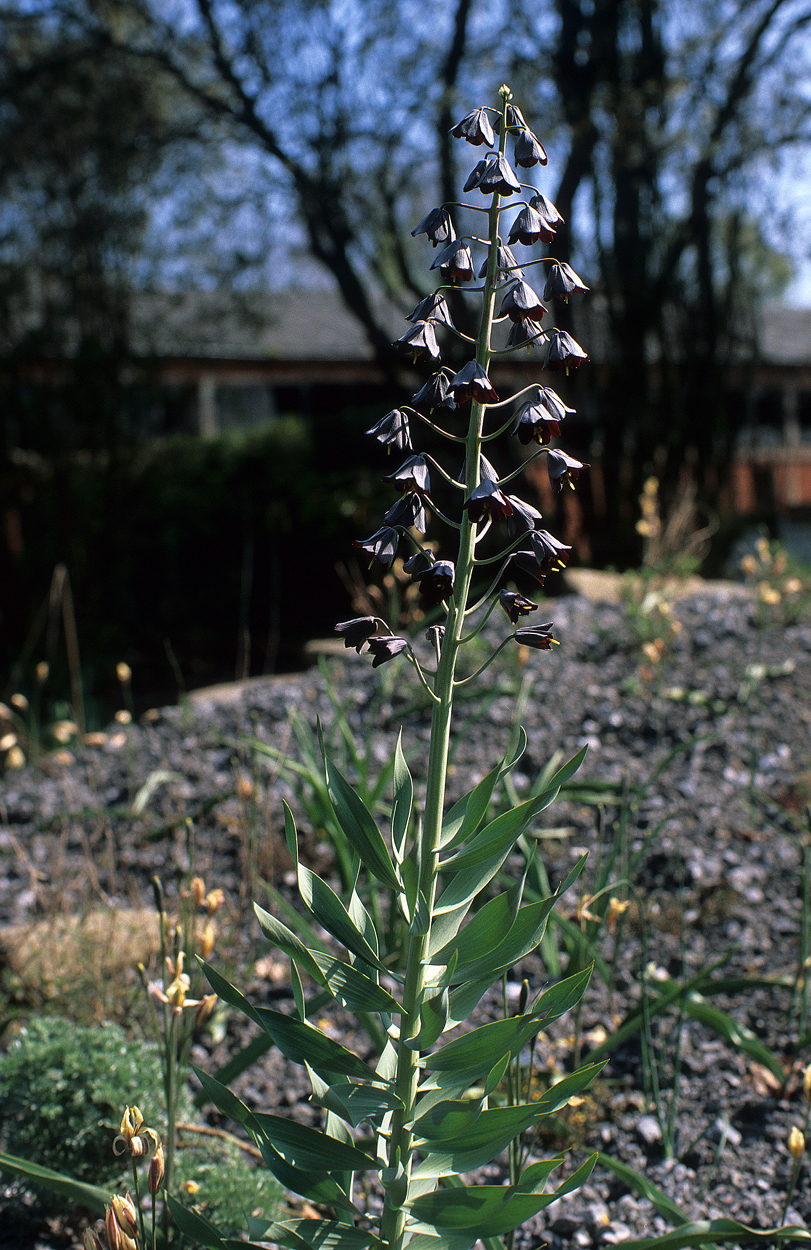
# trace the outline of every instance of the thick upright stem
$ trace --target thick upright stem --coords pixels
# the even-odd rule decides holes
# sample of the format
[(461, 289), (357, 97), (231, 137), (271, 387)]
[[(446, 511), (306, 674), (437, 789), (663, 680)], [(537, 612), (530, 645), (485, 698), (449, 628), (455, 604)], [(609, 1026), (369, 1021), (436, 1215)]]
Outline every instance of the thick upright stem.
[[(420, 1030), (420, 1015), (426, 988), (426, 970), (431, 918), (435, 899), (453, 708), (454, 679), (474, 565), (475, 530), (465, 511), (462, 519), (456, 568), (456, 582), (447, 617), (434, 688), (438, 700), (433, 706), (423, 825), (419, 844), (415, 849), (418, 858), (419, 904), (409, 935), (394, 1088), (403, 1109), (393, 1114), (388, 1145), (390, 1179), (381, 1225), (381, 1240), (392, 1250), (402, 1250), (407, 1215), (403, 1205), (411, 1172), (412, 1129), (419, 1077), (418, 1050), (413, 1044)], [(489, 214), (489, 254), (476, 359), (486, 372), (490, 356), (490, 342), (498, 268), (498, 229), (500, 196), (495, 194)], [(472, 401), (466, 443), (466, 485), (468, 494), (478, 485), (485, 405)], [(506, 139), (506, 107), (511, 94), (503, 87), (500, 150), (503, 155)]]

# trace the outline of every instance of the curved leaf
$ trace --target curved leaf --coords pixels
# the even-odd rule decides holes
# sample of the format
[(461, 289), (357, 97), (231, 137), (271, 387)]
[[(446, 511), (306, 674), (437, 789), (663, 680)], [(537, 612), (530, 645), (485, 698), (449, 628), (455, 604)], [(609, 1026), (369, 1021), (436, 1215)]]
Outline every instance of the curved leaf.
[(0, 1171), (8, 1172), (45, 1187), (75, 1203), (103, 1215), (105, 1203), (109, 1203), (110, 1195), (109, 1190), (79, 1181), (68, 1175), (60, 1173), (17, 1156), (0, 1151)]
[(441, 842), (443, 849), (453, 850), (475, 834), (487, 816), (493, 793), (500, 778), (511, 771), (525, 752), (527, 744), (527, 737), (523, 727), (519, 727), (519, 742), (511, 760), (507, 761), (506, 756), (472, 790), (457, 801), (443, 819)]
[(208, 1250), (223, 1250), (226, 1242), (210, 1222), (197, 1212), (185, 1206), (170, 1194), (166, 1194), (166, 1202), (171, 1215), (180, 1232), (194, 1245), (204, 1246)]
[(370, 812), (352, 787), (329, 757), (325, 756), (325, 766), (329, 791), (337, 820), (347, 839), (360, 858), (365, 867), (385, 886), (396, 891), (400, 891), (401, 885), (384, 840)]
[(316, 1071), (335, 1073), (372, 1081), (376, 1079), (376, 1074), (369, 1066), (352, 1052), (307, 1023), (268, 1008), (253, 1007), (253, 1016), (272, 1038), (285, 1057), (299, 1064), (307, 1061)]
[(505, 857), (534, 818), (554, 801), (560, 788), (556, 786), (504, 812), (489, 824), (460, 850), (440, 863), (440, 872), (452, 871), (456, 872), (476, 867), (486, 862), (494, 855), (503, 850)]
[(376, 1169), (377, 1165), (375, 1160), (349, 1142), (341, 1141), (311, 1127), (294, 1120), (269, 1113), (255, 1113), (254, 1118), (263, 1136), (291, 1166), (314, 1172), (333, 1172)]
[(307, 867), (300, 865), (298, 869), (298, 886), (303, 902), (328, 932), (348, 949), (370, 964), (384, 970), (378, 960), (377, 954), (362, 931), (351, 917), (347, 909), (329, 885)]
[(267, 1139), (260, 1139), (259, 1147), (266, 1165), (283, 1187), (316, 1203), (322, 1203), (352, 1215), (359, 1214), (348, 1196), (335, 1179), (327, 1173), (304, 1171), (289, 1164)]
[(393, 765), (393, 792), (391, 816), (392, 846), (395, 858), (398, 864), (402, 864), (406, 854), (406, 839), (412, 812), (414, 787), (412, 778), (402, 750), (402, 728), (400, 729), (395, 749)]
[(378, 1238), (370, 1231), (332, 1220), (304, 1219), (295, 1219), (278, 1222), (256, 1217), (248, 1217), (248, 1231), (250, 1238), (288, 1247), (292, 1250), (302, 1250), (306, 1247), (313, 1247), (317, 1250), (362, 1250), (367, 1246), (375, 1246), (379, 1244)]

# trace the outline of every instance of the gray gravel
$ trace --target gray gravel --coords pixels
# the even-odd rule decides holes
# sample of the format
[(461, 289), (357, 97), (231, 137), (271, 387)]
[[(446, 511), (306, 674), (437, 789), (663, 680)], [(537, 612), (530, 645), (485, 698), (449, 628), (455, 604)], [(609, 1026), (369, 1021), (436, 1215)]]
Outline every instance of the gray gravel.
[[(488, 698), (459, 706), (449, 797), (462, 793), (500, 757), (515, 723), (515, 694), (522, 689), (528, 749), (514, 777), (520, 791), (558, 749), (566, 758), (587, 742), (590, 748), (577, 780), (600, 788), (601, 804), (582, 792), (542, 814), (544, 855), (553, 885), (585, 848), (591, 853), (585, 888), (617, 839), (623, 847), (615, 877), (632, 864), (646, 923), (633, 903), (617, 934), (601, 946), (614, 970), (610, 991), (595, 975), (578, 1024), (586, 1053), (637, 1004), (640, 976), (686, 978), (725, 958), (717, 977), (784, 977), (783, 984), (733, 987), (711, 1000), (785, 1063), (784, 1084), (701, 1022), (684, 1021), (677, 1055), (675, 1014), (652, 1026), (650, 1042), (665, 1115), (655, 1112), (637, 1035), (615, 1051), (597, 1090), (575, 1117), (579, 1150), (599, 1149), (643, 1172), (692, 1218), (729, 1216), (763, 1228), (779, 1222), (791, 1166), (786, 1138), (804, 1113), (797, 1073), (811, 1051), (790, 985), (801, 961), (806, 804), (811, 798), (811, 628), (808, 623), (763, 626), (750, 599), (715, 592), (695, 594), (673, 606), (674, 630), (660, 663), (651, 664), (625, 608), (570, 595), (549, 604), (560, 648), (523, 657), (513, 648), (486, 681)], [(101, 899), (123, 905), (148, 898), (154, 873), (171, 886), (188, 868), (187, 815), (194, 821), (195, 869), (227, 891), (232, 910), (243, 906), (245, 957), (266, 956), (246, 905), (246, 782), (251, 779), (250, 811), (260, 819), (254, 849), (260, 870), (289, 891), (289, 866), (283, 845), (281, 798), (298, 813), (303, 852), (322, 872), (332, 872), (329, 845), (279, 763), (252, 760), (245, 734), (296, 756), (291, 709), (312, 726), (320, 715), (328, 741), (336, 741), (335, 695), (355, 733), (379, 762), (388, 757), (401, 726), (413, 774), (423, 777), (428, 736), (427, 712), (407, 666), (396, 660), (373, 673), (367, 661), (349, 653), (330, 669), (331, 691), (317, 669), (291, 679), (260, 680), (195, 696), (190, 705), (151, 712), (137, 725), (113, 725), (99, 744), (47, 760), (37, 776), (27, 769), (5, 775), (0, 812), (0, 925), (19, 924), (55, 908), (70, 911)], [(599, 1246), (667, 1229), (649, 1204), (599, 1166), (589, 1184), (519, 1232), (518, 1245)], [(273, 1051), (241, 1080), (237, 1091), (249, 1103), (311, 1118), (301, 1075)], [(291, 989), (283, 968), (266, 959), (246, 988), (257, 1000), (286, 1003)], [(196, 1060), (216, 1068), (252, 1034), (236, 1017), (222, 1040), (199, 1046)], [(537, 1052), (541, 1065), (563, 1069), (572, 1061), (572, 1020), (551, 1033)], [(804, 1163), (787, 1219), (800, 1223), (811, 1220), (808, 1163)], [(549, 977), (538, 956), (514, 970), (512, 993), (524, 975), (537, 987)], [(336, 1013), (330, 1025), (353, 1042), (352, 1022)], [(577, 888), (562, 910), (577, 925)], [(481, 1016), (498, 1009), (488, 997)], [(670, 1104), (677, 1062), (676, 1104)], [(551, 1138), (537, 1149), (556, 1150)]]

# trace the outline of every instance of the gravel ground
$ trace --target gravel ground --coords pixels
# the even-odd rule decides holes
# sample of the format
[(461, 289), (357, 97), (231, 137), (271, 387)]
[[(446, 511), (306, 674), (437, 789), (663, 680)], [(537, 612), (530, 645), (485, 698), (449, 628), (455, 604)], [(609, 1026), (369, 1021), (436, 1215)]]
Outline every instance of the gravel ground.
[[(570, 1114), (577, 1158), (596, 1148), (644, 1173), (692, 1218), (731, 1217), (762, 1228), (780, 1222), (791, 1167), (787, 1133), (804, 1115), (799, 1070), (811, 1057), (801, 1002), (791, 988), (803, 955), (805, 806), (811, 799), (811, 625), (764, 625), (753, 602), (730, 588), (698, 591), (674, 604), (662, 658), (640, 648), (650, 617), (638, 624), (622, 606), (570, 594), (550, 604), (559, 649), (506, 659), (489, 679), (487, 699), (460, 704), (450, 786), (452, 798), (469, 787), (502, 755), (515, 721), (515, 693), (522, 689), (529, 747), (514, 778), (520, 791), (558, 749), (567, 757), (587, 742), (590, 748), (578, 778), (592, 787), (548, 809), (541, 818), (545, 861), (553, 885), (584, 850), (590, 851), (585, 892), (612, 848), (619, 849), (615, 878), (630, 870), (638, 890), (616, 934), (606, 934), (600, 948), (611, 967), (610, 988), (595, 975), (578, 1024), (584, 1054), (612, 1032), (639, 1001), (639, 979), (688, 978), (716, 964), (728, 991), (707, 1000), (731, 1015), (741, 1036), (758, 1038), (786, 1067), (782, 1084), (756, 1058), (692, 1017), (679, 1022), (675, 1012), (652, 1022), (647, 1061), (637, 1035), (616, 1049), (593, 1095)], [(187, 707), (156, 709), (137, 724), (117, 724), (80, 753), (56, 752), (40, 768), (6, 774), (0, 804), (0, 925), (8, 932), (41, 916), (78, 913), (95, 903), (144, 904), (154, 873), (172, 885), (189, 867), (188, 815), (193, 819), (194, 869), (227, 892), (231, 917), (241, 918), (242, 955), (259, 961), (246, 989), (258, 1002), (293, 1002), (287, 970), (261, 946), (249, 910), (248, 864), (289, 892), (289, 865), (283, 845), (281, 798), (297, 810), (304, 854), (323, 873), (331, 870), (329, 845), (278, 762), (254, 760), (240, 739), (248, 734), (295, 757), (298, 748), (289, 715), (293, 708), (311, 727), (320, 715), (329, 741), (337, 735), (334, 697), (377, 761), (386, 759), (401, 727), (414, 778), (422, 776), (429, 720), (407, 666), (395, 661), (373, 673), (367, 661), (350, 653), (331, 669), (332, 692), (317, 669), (294, 678), (261, 680), (196, 694)], [(665, 1220), (600, 1166), (586, 1186), (520, 1231), (516, 1244), (587, 1248), (666, 1230)], [(299, 1071), (272, 1051), (237, 1084), (247, 1103), (308, 1119), (313, 1115)], [(230, 1018), (224, 1038), (198, 1046), (197, 1061), (215, 1068), (252, 1035), (244, 1020)], [(544, 1072), (571, 1064), (574, 1021), (567, 1020), (542, 1043), (535, 1058)], [(787, 1221), (811, 1221), (808, 1163), (804, 1162)], [(537, 955), (514, 970), (507, 992), (516, 995), (522, 976), (538, 988), (549, 975)], [(584, 924), (578, 885), (562, 909), (573, 925)], [(335, 1013), (326, 1026), (352, 1043), (352, 1022)], [(651, 1096), (651, 1072), (660, 1084), (663, 1115), (657, 1118)], [(494, 996), (482, 1001), (481, 1019), (499, 1010)], [(557, 1149), (551, 1137), (537, 1148)]]

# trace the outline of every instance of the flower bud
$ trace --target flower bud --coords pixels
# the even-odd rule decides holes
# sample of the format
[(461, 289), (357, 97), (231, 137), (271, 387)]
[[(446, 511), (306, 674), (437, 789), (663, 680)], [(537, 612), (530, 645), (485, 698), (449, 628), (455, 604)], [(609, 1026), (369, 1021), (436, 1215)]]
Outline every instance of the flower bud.
[(194, 903), (197, 908), (201, 907), (206, 895), (205, 883), (201, 877), (197, 876), (191, 880), (190, 887), (190, 896), (194, 901)]
[(811, 1063), (805, 1069), (803, 1073), (803, 1096), (806, 1102), (807, 1103), (811, 1103)]
[(125, 662), (119, 662), (116, 666), (116, 674), (119, 681), (122, 685), (126, 685), (131, 682), (132, 674), (130, 666)]
[(159, 1142), (150, 1162), (147, 1181), (149, 1194), (153, 1196), (157, 1193), (162, 1183), (165, 1171), (165, 1159), (162, 1144)]
[(793, 1159), (798, 1160), (802, 1158), (805, 1148), (805, 1142), (804, 1135), (795, 1124), (790, 1131), (788, 1141), (788, 1149)]
[(49, 675), (49, 664), (45, 661), (40, 661), (36, 666), (35, 673), (38, 684), (42, 685), (46, 682)]
[(212, 993), (204, 996), (199, 1002), (195, 1011), (194, 1026), (199, 1028), (209, 1020), (215, 1009), (217, 1001), (217, 995)]
[(83, 1250), (103, 1250), (101, 1241), (95, 1229), (91, 1227), (87, 1227), (83, 1232), (82, 1237)]
[(138, 1219), (136, 1207), (129, 1194), (125, 1196), (113, 1195), (111, 1205), (117, 1222), (122, 1231), (129, 1237), (133, 1238), (137, 1237), (138, 1229)]
[(213, 951), (215, 942), (216, 931), (216, 927), (213, 921), (209, 920), (205, 925), (201, 939), (200, 946), (200, 953), (203, 959), (208, 959)]

